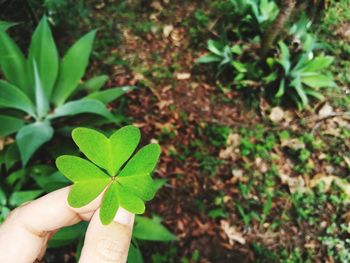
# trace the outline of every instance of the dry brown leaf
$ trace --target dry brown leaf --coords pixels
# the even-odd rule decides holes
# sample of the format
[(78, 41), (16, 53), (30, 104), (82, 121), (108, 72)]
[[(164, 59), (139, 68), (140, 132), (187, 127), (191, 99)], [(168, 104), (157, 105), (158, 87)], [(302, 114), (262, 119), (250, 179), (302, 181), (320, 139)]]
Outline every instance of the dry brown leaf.
[(319, 117), (322, 118), (326, 117), (334, 113), (333, 108), (329, 103), (325, 103), (323, 106), (318, 112)]
[(174, 26), (172, 25), (165, 25), (163, 28), (163, 36), (166, 38), (168, 38), (173, 30), (174, 30)]
[(228, 238), (229, 240), (230, 245), (233, 245), (235, 241), (243, 245), (247, 242), (246, 241), (245, 238), (244, 238), (242, 233), (237, 232), (235, 229), (235, 227), (229, 225), (229, 223), (225, 220), (221, 220), (220, 224), (222, 229)]
[(299, 139), (293, 138), (295, 139), (283, 139), (281, 143), (282, 147), (287, 147), (295, 150), (299, 150), (305, 148), (305, 144), (301, 141)]
[(228, 138), (227, 139), (227, 145), (235, 147), (239, 146), (241, 141), (241, 137), (240, 134), (235, 133), (231, 134), (233, 133), (229, 134)]
[(185, 73), (178, 73), (176, 74), (176, 78), (179, 80), (186, 80), (191, 78), (191, 74), (189, 73), (183, 72)]
[(284, 116), (284, 112), (282, 108), (280, 107), (274, 107), (274, 109), (273, 107), (269, 116), (270, 120), (275, 123), (277, 123), (283, 120)]
[(287, 184), (291, 193), (299, 192), (302, 193), (306, 191), (305, 182), (303, 177), (301, 176), (295, 177), (291, 177), (288, 175), (280, 172), (279, 174), (282, 184)]

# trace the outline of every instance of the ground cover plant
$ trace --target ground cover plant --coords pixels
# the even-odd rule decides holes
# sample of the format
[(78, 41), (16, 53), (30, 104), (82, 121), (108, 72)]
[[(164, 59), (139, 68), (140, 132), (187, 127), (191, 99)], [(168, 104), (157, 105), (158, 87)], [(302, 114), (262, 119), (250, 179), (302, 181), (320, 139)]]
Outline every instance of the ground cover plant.
[[(54, 160), (61, 155), (81, 156), (70, 135), (73, 128), (83, 126), (102, 132), (107, 139), (121, 126), (132, 124), (143, 132), (142, 145), (153, 143), (162, 145), (162, 154), (152, 176), (158, 192), (142, 216), (137, 216), (128, 262), (176, 263), (204, 262), (347, 262), (349, 253), (349, 201), (350, 145), (348, 41), (348, 1), (280, 1), (266, 0), (144, 1), (140, 0), (110, 1), (87, 1), (79, 4), (79, 10), (68, 10), (76, 14), (65, 21), (58, 16), (73, 2), (69, 0), (57, 10), (48, 11), (46, 5), (34, 10), (34, 15), (25, 16), (19, 21), (18, 14), (0, 14), (0, 19), (13, 22), (30, 21), (7, 29), (23, 49), (28, 42), (18, 31), (31, 32), (30, 24), (36, 25), (43, 12), (48, 16), (60, 53), (83, 34), (94, 28), (98, 28), (89, 68), (80, 84), (94, 76), (104, 74), (109, 76), (104, 90), (120, 86), (137, 86), (138, 88), (108, 105), (108, 110), (118, 118), (118, 123), (105, 123), (105, 118), (91, 119), (81, 115), (71, 118), (62, 118), (53, 123), (56, 136), (35, 154), (24, 169), (17, 162), (16, 147), (8, 147), (17, 141), (13, 133), (1, 140), (5, 150), (0, 152), (1, 173), (0, 184), (1, 218), (2, 222), (10, 210), (22, 203), (71, 183), (54, 166)], [(77, 262), (86, 226), (82, 224), (62, 230), (52, 239), (44, 262)], [(74, 98), (79, 99), (87, 93), (82, 91)], [(1, 23), (0, 28), (6, 28), (9, 24)]]

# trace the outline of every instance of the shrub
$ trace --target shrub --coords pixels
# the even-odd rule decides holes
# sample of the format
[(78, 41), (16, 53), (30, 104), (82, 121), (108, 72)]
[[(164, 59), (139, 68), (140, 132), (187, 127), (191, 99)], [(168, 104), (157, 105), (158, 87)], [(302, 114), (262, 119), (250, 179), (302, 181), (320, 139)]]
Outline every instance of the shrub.
[[(91, 31), (78, 40), (67, 52), (61, 61), (47, 20), (44, 16), (33, 34), (27, 58), (5, 31), (14, 24), (6, 24), (0, 28), (0, 65), (2, 73), (6, 80), (0, 80), (0, 120), (2, 124), (0, 128), (0, 136), (4, 137), (16, 133), (16, 142), (18, 146), (23, 166), (25, 166), (33, 154), (45, 143), (51, 140), (54, 134), (53, 125), (61, 119), (85, 113), (99, 115), (109, 122), (116, 122), (116, 117), (108, 111), (105, 105), (132, 89), (132, 87), (116, 88), (99, 91), (109, 77), (99, 76), (91, 79), (82, 84), (80, 82), (88, 65), (90, 55), (96, 31)], [(81, 99), (77, 98), (78, 93), (82, 93), (85, 88), (89, 93)]]

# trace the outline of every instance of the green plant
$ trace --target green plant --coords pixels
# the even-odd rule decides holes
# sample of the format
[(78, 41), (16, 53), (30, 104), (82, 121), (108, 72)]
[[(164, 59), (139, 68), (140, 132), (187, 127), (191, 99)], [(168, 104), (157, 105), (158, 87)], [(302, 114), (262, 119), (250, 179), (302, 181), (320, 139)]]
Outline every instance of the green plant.
[(327, 253), (330, 257), (338, 262), (350, 262), (350, 238), (348, 238), (348, 234), (350, 230), (348, 224), (342, 224), (338, 226), (333, 222), (326, 230), (326, 235), (320, 237), (319, 240), (325, 245), (327, 249)]
[[(305, 107), (309, 104), (309, 97), (313, 97), (320, 100), (324, 99), (323, 95), (319, 92), (321, 88), (334, 87), (335, 83), (331, 74), (324, 72), (333, 62), (334, 58), (330, 56), (320, 55), (314, 56), (313, 49), (317, 46), (311, 35), (309, 35), (303, 44), (303, 52), (295, 54), (290, 52), (289, 47), (283, 42), (279, 42), (280, 55), (277, 59), (268, 58), (268, 63), (271, 69), (273, 77), (269, 80), (277, 82), (278, 88), (274, 96), (277, 99), (284, 97), (290, 98), (301, 109)], [(279, 66), (282, 70), (278, 70)]]
[[(2, 124), (0, 130), (0, 138), (16, 133), (16, 140), (20, 153), (23, 166), (25, 166), (31, 157), (42, 145), (50, 140), (54, 134), (53, 124), (63, 117), (67, 118), (80, 114), (87, 113), (101, 116), (110, 122), (116, 122), (117, 118), (109, 112), (105, 105), (133, 88), (132, 87), (116, 88), (100, 91), (101, 88), (107, 80), (107, 76), (98, 76), (82, 84), (80, 82), (87, 67), (96, 31), (92, 31), (81, 38), (69, 49), (63, 59), (59, 60), (58, 52), (49, 26), (46, 17), (43, 17), (33, 34), (27, 59), (16, 44), (5, 31), (9, 25), (3, 27), (0, 31), (0, 65), (3, 75), (7, 81), (0, 79), (0, 120)], [(77, 99), (77, 94), (85, 89), (91, 93), (81, 99)]]
[(149, 201), (154, 197), (156, 190), (155, 186), (150, 174), (154, 169), (159, 158), (160, 152), (160, 148), (158, 144), (150, 144), (142, 148), (129, 160), (140, 140), (140, 133), (139, 129), (133, 126), (125, 126), (114, 133), (108, 138), (101, 133), (91, 129), (83, 128), (77, 128), (73, 130), (72, 135), (74, 141), (85, 155), (91, 162), (79, 157), (66, 155), (59, 157), (56, 162), (59, 171), (74, 183), (68, 197), (68, 203), (73, 207), (81, 207), (93, 201), (107, 186), (107, 190), (102, 201), (100, 212), (100, 219), (103, 224), (109, 224), (113, 219), (119, 207), (121, 207), (133, 213), (140, 214), (144, 213), (145, 209), (144, 201)]
[(13, 171), (7, 174), (3, 172), (2, 166), (4, 164), (1, 160), (0, 165), (0, 223), (5, 220), (10, 210), (15, 208), (42, 195), (66, 186), (70, 183), (70, 182), (52, 167), (48, 165), (36, 165)]
[(220, 30), (224, 29), (223, 35), (230, 39), (250, 39), (262, 34), (275, 19), (279, 13), (279, 9), (275, 1), (271, 0), (228, 0), (230, 1), (225, 1), (220, 5), (216, 7), (221, 18), (219, 22)]
[(138, 243), (142, 241), (158, 241), (163, 242), (176, 241), (177, 237), (172, 234), (168, 229), (161, 224), (161, 220), (158, 216), (154, 216), (152, 219), (140, 216), (136, 216), (135, 221), (135, 226), (133, 232), (132, 243), (130, 247), (128, 258), (128, 262), (133, 263), (140, 263), (144, 262), (140, 248)]
[(234, 45), (231, 47), (228, 45), (222, 44), (221, 42), (212, 40), (208, 40), (207, 47), (210, 52), (210, 53), (196, 60), (196, 63), (205, 64), (213, 63), (217, 64), (217, 76), (219, 76), (225, 69), (235, 67), (235, 61), (234, 56), (236, 56), (241, 55), (243, 51), (239, 45)]

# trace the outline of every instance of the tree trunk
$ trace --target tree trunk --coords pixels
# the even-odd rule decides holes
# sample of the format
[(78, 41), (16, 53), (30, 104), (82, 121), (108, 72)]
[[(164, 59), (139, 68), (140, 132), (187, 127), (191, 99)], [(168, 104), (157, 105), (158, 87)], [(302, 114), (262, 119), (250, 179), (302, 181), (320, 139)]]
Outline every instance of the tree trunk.
[(261, 44), (261, 54), (262, 58), (265, 58), (273, 45), (276, 39), (283, 29), (286, 23), (289, 19), (296, 5), (296, 0), (283, 0), (282, 3), (280, 11), (277, 17), (273, 23), (264, 33)]

